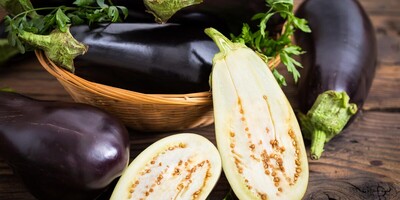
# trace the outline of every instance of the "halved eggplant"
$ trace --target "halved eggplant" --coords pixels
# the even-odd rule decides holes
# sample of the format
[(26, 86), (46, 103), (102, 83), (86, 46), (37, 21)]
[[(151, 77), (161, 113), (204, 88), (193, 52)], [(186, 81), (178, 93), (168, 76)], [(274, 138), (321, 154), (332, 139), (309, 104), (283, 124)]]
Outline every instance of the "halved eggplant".
[(110, 200), (143, 199), (162, 199), (166, 200), (173, 199), (206, 199), (218, 180), (222, 171), (221, 164), (221, 159), (217, 149), (209, 140), (202, 136), (191, 133), (181, 133), (164, 138), (156, 142), (147, 148), (132, 161), (121, 177), (116, 186)]
[(212, 27), (205, 31), (215, 41), (221, 52), (215, 55), (213, 62), (213, 69), (211, 77), (211, 84), (213, 99), (215, 126), (217, 145), (221, 155), (224, 172), (234, 192), (238, 198), (243, 200), (254, 199), (301, 199), (305, 193), (308, 182), (308, 162), (301, 132), (294, 112), (288, 100), (266, 64), (254, 51), (239, 43), (233, 43)]

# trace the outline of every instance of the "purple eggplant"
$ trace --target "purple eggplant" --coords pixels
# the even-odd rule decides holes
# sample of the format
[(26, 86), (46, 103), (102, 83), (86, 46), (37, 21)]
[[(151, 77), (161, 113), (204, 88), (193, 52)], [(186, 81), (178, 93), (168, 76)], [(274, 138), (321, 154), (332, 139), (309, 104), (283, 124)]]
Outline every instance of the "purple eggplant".
[(75, 74), (88, 80), (112, 86), (144, 93), (167, 94), (175, 93), (180, 94), (198, 92), (202, 92), (210, 90), (209, 83), (209, 76), (211, 72), (212, 62), (212, 58), (218, 49), (214, 42), (203, 33), (205, 26), (201, 25), (192, 26), (168, 23), (169, 24), (143, 23), (114, 23), (100, 25), (96, 27), (91, 27), (84, 25), (71, 27), (71, 33), (77, 40), (89, 46), (88, 52), (82, 56), (78, 56), (75, 60)]
[(311, 140), (311, 157), (315, 159), (319, 158), (323, 150), (324, 143), (329, 141), (353, 120), (356, 112), (361, 109), (368, 95), (377, 65), (377, 48), (374, 28), (364, 9), (357, 0), (306, 0), (298, 8), (296, 15), (307, 20), (312, 32), (308, 33), (299, 31), (294, 34), (296, 42), (306, 53), (301, 56), (301, 62), (304, 67), (301, 71), (302, 78), (299, 83), (298, 93), (299, 107), (300, 111), (298, 116), (305, 136)]
[[(231, 32), (238, 35), (241, 31), (243, 23), (248, 23), (257, 30), (258, 21), (252, 21), (251, 18), (256, 14), (262, 12), (267, 12), (268, 8), (265, 0), (234, 0), (236, 1), (228, 0), (203, 0), (202, 3), (190, 6), (180, 10), (167, 22), (177, 23), (192, 13), (200, 13), (227, 24)], [(154, 17), (148, 12), (143, 0), (112, 0), (113, 5), (123, 6), (127, 7), (129, 11), (129, 15), (127, 20), (123, 22), (155, 22)], [(30, 0), (35, 8), (66, 5), (67, 6), (71, 6), (73, 1), (65, 0)], [(285, 21), (278, 15), (276, 15), (270, 19), (268, 23), (267, 30), (272, 31), (280, 31), (280, 27)]]
[(129, 143), (128, 132), (121, 122), (109, 114), (97, 108), (85, 104), (64, 102), (36, 100), (19, 94), (8, 92), (0, 92), (0, 155), (21, 178), (28, 190), (37, 198), (41, 200), (72, 200), (93, 199), (100, 195), (109, 185), (121, 175), (129, 161)]

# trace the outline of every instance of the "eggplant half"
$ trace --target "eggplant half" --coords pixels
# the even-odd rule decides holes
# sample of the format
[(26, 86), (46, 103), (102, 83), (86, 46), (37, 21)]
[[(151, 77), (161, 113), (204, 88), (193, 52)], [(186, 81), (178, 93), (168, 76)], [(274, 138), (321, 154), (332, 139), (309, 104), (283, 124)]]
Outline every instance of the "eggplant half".
[(301, 55), (301, 62), (304, 67), (300, 72), (302, 77), (298, 86), (299, 116), (304, 135), (312, 141), (311, 148), (311, 158), (318, 159), (322, 154), (324, 143), (331, 139), (353, 120), (356, 112), (361, 109), (368, 95), (375, 74), (377, 63), (377, 46), (374, 28), (364, 9), (357, 0), (307, 0), (299, 6), (296, 15), (307, 20), (312, 32), (308, 33), (299, 31), (294, 34), (296, 42), (306, 53)]
[(129, 161), (129, 143), (128, 132), (121, 122), (107, 113), (97, 108), (84, 104), (50, 101), (39, 101), (19, 94), (7, 92), (0, 92), (0, 155), (21, 178), (26, 187), (37, 199), (44, 200), (83, 200), (94, 199), (98, 196), (117, 178), (122, 174)]
[(219, 179), (222, 170), (221, 163), (221, 159), (217, 148), (207, 139), (200, 135), (192, 133), (180, 133), (162, 139), (156, 142), (147, 148), (134, 159), (119, 180), (112, 194), (110, 200), (138, 199), (146, 199), (185, 200), (189, 199), (198, 200), (205, 200), (216, 184)]
[(221, 155), (223, 170), (234, 192), (239, 199), (258, 199), (262, 200), (271, 199), (301, 199), (306, 191), (309, 176), (307, 156), (300, 129), (294, 112), (288, 100), (267, 65), (256, 52), (240, 43), (233, 43), (216, 30), (211, 28), (205, 31), (217, 44), (221, 51), (214, 56), (211, 83), (213, 99), (216, 138), (218, 149)]

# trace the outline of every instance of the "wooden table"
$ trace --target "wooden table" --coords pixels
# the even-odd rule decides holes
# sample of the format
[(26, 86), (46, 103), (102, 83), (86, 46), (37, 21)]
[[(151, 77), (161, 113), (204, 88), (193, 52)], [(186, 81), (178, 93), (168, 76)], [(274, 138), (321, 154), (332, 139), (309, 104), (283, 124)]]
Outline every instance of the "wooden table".
[[(310, 178), (307, 193), (303, 199), (400, 199), (400, 0), (360, 0), (372, 20), (375, 27), (379, 50), (379, 66), (367, 101), (361, 113), (351, 126), (325, 146), (326, 150), (320, 160), (309, 160), (310, 172)], [(67, 101), (73, 101), (57, 81), (40, 66), (35, 57), (31, 55), (0, 70), (0, 87), (10, 87), (23, 94), (40, 99)], [(34, 199), (27, 191), (6, 163), (0, 157), (0, 200), (27, 200)], [(172, 133), (154, 134), (135, 133), (131, 130), (131, 158), (133, 158), (150, 144)], [(229, 185), (223, 175), (209, 199), (215, 200), (222, 199), (229, 189)], [(213, 124), (207, 127), (184, 131), (198, 133), (206, 136), (215, 143)], [(295, 90), (293, 84), (283, 88), (295, 108)], [(296, 0), (296, 6), (302, 0)]]

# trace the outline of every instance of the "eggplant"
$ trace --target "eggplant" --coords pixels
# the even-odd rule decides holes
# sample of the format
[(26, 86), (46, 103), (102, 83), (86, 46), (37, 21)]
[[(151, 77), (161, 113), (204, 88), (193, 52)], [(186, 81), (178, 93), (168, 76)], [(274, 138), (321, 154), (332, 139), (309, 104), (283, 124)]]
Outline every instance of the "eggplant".
[(221, 158), (217, 149), (213, 143), (203, 136), (193, 133), (178, 133), (158, 140), (143, 151), (134, 159), (118, 181), (112, 193), (110, 200), (135, 199), (188, 199), (205, 200), (211, 192), (219, 179), (222, 170), (221, 165)]
[(89, 48), (87, 53), (75, 59), (75, 74), (85, 79), (96, 82), (112, 86), (139, 92), (151, 94), (179, 94), (208, 91), (210, 89), (208, 81), (211, 70), (213, 55), (219, 50), (213, 41), (204, 34), (204, 26), (194, 26), (167, 23), (169, 24), (143, 23), (113, 23), (111, 24), (102, 24), (95, 27), (91, 27), (84, 25), (71, 27), (71, 34), (79, 41), (87, 45)]
[[(185, 18), (192, 13), (201, 13), (204, 15), (211, 16), (216, 20), (221, 21), (228, 26), (230, 32), (236, 35), (240, 33), (242, 28), (243, 23), (249, 23), (253, 28), (257, 28), (258, 22), (250, 19), (256, 14), (262, 12), (267, 12), (269, 8), (266, 4), (266, 0), (237, 0), (233, 1), (229, 0), (203, 0), (202, 3), (184, 8), (175, 13), (168, 22), (173, 23), (178, 23), (183, 18)], [(127, 7), (129, 11), (129, 15), (127, 20), (123, 22), (138, 22), (138, 20), (144, 22), (155, 22), (154, 17), (148, 12), (143, 0), (112, 0), (113, 4)], [(53, 6), (72, 5), (72, 2), (68, 0), (52, 0), (48, 1), (44, 0), (30, 0), (35, 8)], [(283, 18), (278, 15), (274, 15), (268, 22), (267, 30), (280, 32), (281, 26), (284, 22)], [(224, 32), (220, 28), (219, 31)]]
[(307, 20), (312, 32), (308, 33), (299, 31), (295, 33), (295, 41), (306, 53), (301, 56), (301, 62), (304, 67), (300, 72), (302, 77), (298, 85), (299, 116), (305, 135), (312, 140), (311, 149), (312, 158), (318, 159), (322, 152), (324, 143), (329, 141), (332, 137), (342, 131), (344, 127), (348, 127), (357, 115), (352, 115), (361, 110), (368, 95), (375, 74), (377, 63), (377, 46), (374, 28), (364, 9), (357, 0), (338, 0), (334, 1), (324, 0), (307, 0), (299, 6), (296, 15)]
[(298, 122), (294, 112), (287, 98), (265, 62), (256, 52), (241, 43), (233, 43), (218, 31), (209, 27), (206, 32), (216, 43), (221, 51), (214, 56), (211, 80), (215, 125), (216, 142), (222, 159), (222, 168), (233, 191), (238, 198), (243, 200), (252, 199), (262, 200), (267, 199), (301, 199), (306, 192), (309, 176), (308, 161), (305, 147)]
[(93, 199), (100, 195), (108, 186), (122, 174), (129, 161), (129, 140), (127, 130), (119, 120), (107, 113), (95, 107), (84, 104), (67, 102), (36, 100), (20, 94), (8, 92), (0, 92), (0, 155), (21, 178), (28, 190), (37, 198), (41, 200), (72, 200)]

